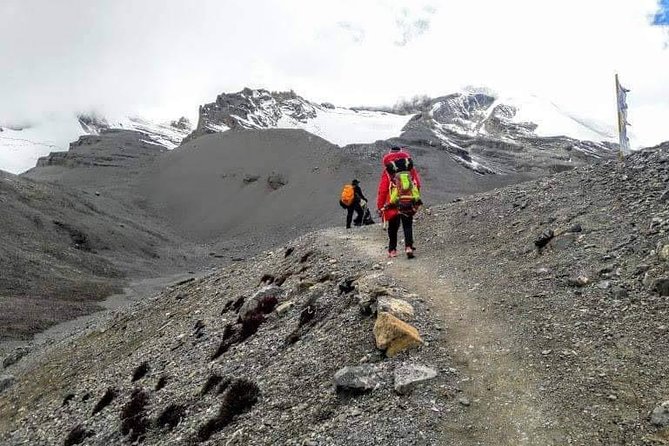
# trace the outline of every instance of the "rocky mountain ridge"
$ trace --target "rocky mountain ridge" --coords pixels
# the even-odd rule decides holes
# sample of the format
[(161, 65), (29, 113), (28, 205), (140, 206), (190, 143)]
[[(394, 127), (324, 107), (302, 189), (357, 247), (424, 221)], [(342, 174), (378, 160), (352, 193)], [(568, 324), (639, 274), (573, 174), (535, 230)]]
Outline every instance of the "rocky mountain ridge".
[[(600, 124), (591, 123), (563, 111), (553, 104), (534, 97), (520, 99), (499, 97), (491, 92), (462, 92), (435, 98), (426, 97), (395, 107), (338, 107), (329, 103), (316, 103), (303, 98), (293, 91), (281, 92), (247, 88), (239, 92), (219, 94), (214, 102), (200, 106), (198, 122), (194, 130), (186, 118), (166, 123), (157, 123), (137, 117), (110, 119), (92, 113), (79, 115), (71, 139), (84, 134), (96, 135), (103, 131), (113, 129), (133, 130), (144, 134), (147, 140), (171, 149), (206, 134), (235, 130), (282, 128), (301, 128), (340, 146), (370, 144), (380, 141), (392, 141), (409, 145), (428, 146), (449, 152), (455, 161), (480, 174), (520, 172), (546, 169), (546, 164), (558, 164), (564, 168), (612, 156), (616, 149), (611, 130)], [(40, 130), (39, 126), (17, 129), (7, 128), (0, 137), (0, 152), (6, 151), (13, 156), (33, 156), (32, 152), (43, 153), (46, 147), (59, 147), (57, 140), (49, 135), (56, 130), (47, 128)]]
[[(554, 165), (556, 169), (568, 169), (580, 164), (613, 157), (617, 149), (611, 131), (571, 116), (561, 111), (553, 104), (545, 104), (536, 99), (525, 104), (529, 111), (524, 111), (523, 105), (513, 105), (490, 94), (478, 93), (458, 93), (432, 99), (424, 98), (401, 109), (401, 114), (394, 112), (392, 108), (380, 109), (359, 107), (350, 109), (337, 108), (330, 104), (315, 104), (292, 92), (270, 92), (266, 90), (252, 90), (247, 88), (237, 93), (219, 95), (215, 102), (201, 106), (197, 126), (187, 139), (192, 139), (204, 134), (226, 131), (230, 129), (261, 129), (278, 127), (303, 128), (336, 143), (335, 136), (329, 134), (325, 120), (320, 127), (314, 123), (335, 112), (347, 113), (355, 118), (346, 124), (350, 127), (363, 126), (371, 112), (377, 118), (402, 122), (401, 129), (396, 127), (394, 136), (376, 132), (376, 139), (418, 147), (428, 147), (449, 152), (455, 161), (480, 174), (501, 174), (544, 171)], [(573, 138), (568, 133), (589, 137), (592, 141)], [(376, 141), (352, 141), (356, 147)], [(532, 121), (531, 111), (536, 111), (538, 123)]]
[(77, 118), (79, 123), (86, 134), (93, 135), (98, 135), (103, 132), (110, 130), (127, 130), (134, 131), (144, 134), (149, 141), (162, 146), (168, 149), (173, 149), (180, 145), (185, 137), (189, 134), (192, 129), (192, 125), (188, 119), (184, 117), (178, 119), (167, 123), (161, 123), (155, 122), (138, 117), (129, 117), (110, 121), (103, 117), (93, 114), (80, 114)]

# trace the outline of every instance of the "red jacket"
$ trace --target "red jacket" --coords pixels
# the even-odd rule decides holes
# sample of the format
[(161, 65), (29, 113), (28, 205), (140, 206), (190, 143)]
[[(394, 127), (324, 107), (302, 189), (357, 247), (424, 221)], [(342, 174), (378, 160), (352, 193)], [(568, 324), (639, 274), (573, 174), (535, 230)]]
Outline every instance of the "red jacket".
[[(385, 166), (388, 163), (403, 158), (410, 158), (410, 154), (404, 151), (397, 152), (391, 152), (385, 155), (382, 161), (383, 169), (378, 186), (377, 203), (377, 209), (382, 210), (389, 202), (389, 195), (391, 179), (390, 174), (386, 171)], [(384, 210), (383, 211), (383, 220), (390, 220), (399, 214), (396, 208), (389, 208)], [(421, 187), (421, 183), (419, 175), (416, 169), (412, 168), (410, 172), (412, 179), (420, 190)]]

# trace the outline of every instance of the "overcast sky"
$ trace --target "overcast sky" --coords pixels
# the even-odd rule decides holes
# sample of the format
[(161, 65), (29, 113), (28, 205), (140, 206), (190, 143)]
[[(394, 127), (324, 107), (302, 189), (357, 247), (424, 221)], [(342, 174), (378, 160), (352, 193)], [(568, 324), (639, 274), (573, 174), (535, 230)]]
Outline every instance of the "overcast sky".
[(631, 90), (629, 118), (636, 144), (650, 144), (669, 139), (669, 35), (666, 12), (657, 0), (298, 0), (190, 0), (0, 0), (0, 123), (34, 120), (49, 115), (95, 110), (105, 113), (138, 113), (162, 119), (186, 115), (194, 119), (199, 104), (212, 101), (219, 92), (236, 91), (246, 86), (275, 90), (291, 88), (308, 99), (344, 105), (381, 105), (418, 94), (442, 95), (470, 85), (486, 86), (503, 93), (514, 92), (537, 94), (579, 115), (615, 123), (614, 72), (618, 72), (624, 85)]

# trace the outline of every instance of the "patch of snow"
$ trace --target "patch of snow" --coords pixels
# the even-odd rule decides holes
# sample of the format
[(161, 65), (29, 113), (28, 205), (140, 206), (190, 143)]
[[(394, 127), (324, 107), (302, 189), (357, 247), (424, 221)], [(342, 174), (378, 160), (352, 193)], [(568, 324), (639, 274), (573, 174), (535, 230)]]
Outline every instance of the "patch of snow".
[[(11, 127), (20, 127), (4, 124), (0, 126), (3, 130), (0, 134), (0, 169), (16, 174), (20, 174), (34, 167), (40, 157), (48, 155), (50, 152), (67, 151), (70, 143), (75, 141), (81, 136), (88, 134), (98, 134), (98, 129), (94, 126), (84, 129), (78, 120), (76, 116), (67, 116), (50, 117), (28, 127), (22, 126), (21, 130)], [(138, 117), (121, 117), (116, 119), (103, 119), (109, 128), (133, 130), (143, 133), (146, 137), (145, 141), (171, 149), (177, 147), (186, 136), (190, 133), (191, 129), (183, 129), (177, 128), (168, 123), (157, 123)]]
[(219, 132), (221, 133), (231, 129), (227, 126), (222, 124), (214, 124), (210, 123), (206, 125), (207, 128), (215, 132)]
[(19, 174), (34, 167), (39, 157), (47, 155), (51, 152), (68, 150), (70, 142), (75, 141), (85, 133), (74, 116), (51, 118), (21, 130), (13, 130), (3, 125), (3, 130), (0, 134), (0, 170), (4, 170), (15, 174)]
[(174, 127), (168, 123), (158, 123), (147, 120), (140, 117), (123, 117), (116, 119), (108, 120), (110, 129), (119, 129), (134, 130), (144, 134), (154, 142), (171, 150), (179, 146), (184, 138), (190, 133), (191, 129), (182, 129)]
[(139, 141), (147, 144), (154, 145), (162, 147), (164, 147), (163, 145), (156, 142), (152, 140), (139, 139), (141, 140)]
[(366, 111), (356, 111), (344, 108), (327, 109), (319, 107), (315, 118), (308, 118), (304, 121), (298, 120), (284, 113), (279, 120), (276, 126), (278, 128), (298, 128), (303, 129), (339, 146), (357, 143), (368, 143), (399, 136), (402, 129), (412, 117), (411, 115), (398, 115), (384, 112)]
[(494, 170), (483, 165), (473, 157), (469, 160), (456, 155), (452, 155), (452, 157), (455, 161), (463, 166), (472, 170), (477, 173), (482, 175), (489, 174), (493, 174), (497, 173)]
[(616, 142), (617, 138), (615, 129), (602, 123), (589, 122), (565, 111), (553, 103), (535, 96), (515, 96), (513, 97), (501, 97), (491, 108), (500, 103), (510, 105), (516, 108), (516, 114), (511, 121), (516, 123), (533, 122), (538, 126), (534, 132), (537, 136), (549, 137), (554, 136), (566, 136), (580, 140), (595, 141), (607, 141)]

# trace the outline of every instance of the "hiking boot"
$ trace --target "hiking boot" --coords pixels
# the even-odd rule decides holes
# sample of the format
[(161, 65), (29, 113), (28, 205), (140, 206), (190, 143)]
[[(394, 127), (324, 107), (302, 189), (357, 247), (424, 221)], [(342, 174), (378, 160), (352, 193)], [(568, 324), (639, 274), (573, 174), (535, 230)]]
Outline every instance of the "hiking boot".
[(393, 258), (397, 257), (397, 251), (395, 250), (389, 250), (388, 252), (388, 256), (389, 258)]
[(414, 253), (414, 249), (411, 247), (407, 246), (405, 249), (406, 254), (409, 259), (411, 259), (415, 257)]

